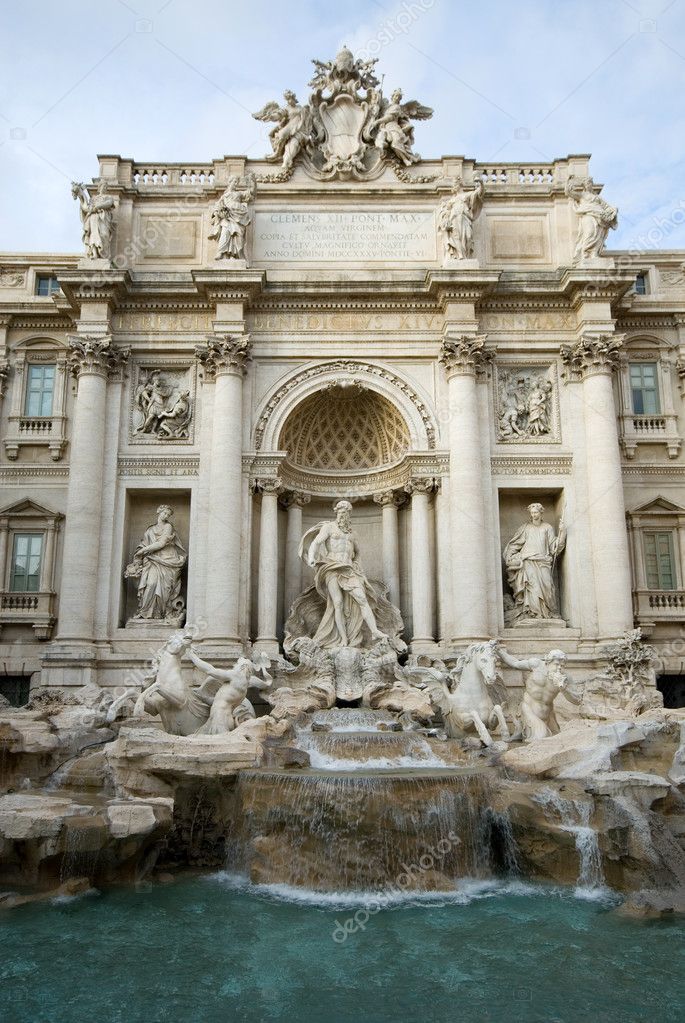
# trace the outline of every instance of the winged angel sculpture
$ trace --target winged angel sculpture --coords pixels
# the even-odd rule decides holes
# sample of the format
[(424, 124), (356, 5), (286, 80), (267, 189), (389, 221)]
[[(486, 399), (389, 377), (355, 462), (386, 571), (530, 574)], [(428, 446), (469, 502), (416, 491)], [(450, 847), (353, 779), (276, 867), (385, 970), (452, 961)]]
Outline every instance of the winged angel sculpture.
[(343, 47), (334, 60), (325, 62), (314, 60), (315, 73), (310, 83), (311, 95), (306, 104), (300, 104), (292, 90), (284, 93), (284, 107), (273, 100), (252, 116), (259, 120), (276, 123), (268, 134), (273, 150), (266, 160), (281, 164), (279, 178), (284, 180), (291, 175), (296, 159), (300, 157), (308, 173), (320, 179), (355, 177), (361, 179), (381, 174), (386, 159), (405, 168), (420, 161), (420, 156), (413, 152), (414, 132), (412, 121), (429, 119), (434, 111), (416, 101), (402, 102), (402, 92), (398, 88), (387, 100), (374, 70), (377, 58), (367, 60), (355, 59), (348, 47)]

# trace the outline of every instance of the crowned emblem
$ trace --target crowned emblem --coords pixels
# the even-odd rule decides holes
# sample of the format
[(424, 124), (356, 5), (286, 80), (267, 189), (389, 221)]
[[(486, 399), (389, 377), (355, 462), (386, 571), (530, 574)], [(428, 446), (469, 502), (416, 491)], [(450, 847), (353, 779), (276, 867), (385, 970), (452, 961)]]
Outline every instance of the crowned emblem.
[(356, 59), (348, 47), (343, 47), (333, 61), (314, 61), (315, 73), (309, 85), (312, 91), (306, 104), (300, 104), (292, 90), (284, 93), (285, 106), (272, 101), (253, 115), (256, 119), (276, 123), (269, 134), (273, 152), (265, 158), (282, 166), (277, 178), (287, 180), (292, 173), (296, 162), (300, 162), (311, 176), (321, 179), (346, 178), (368, 179), (381, 173), (387, 161), (402, 169), (420, 161), (420, 156), (413, 151), (414, 139), (412, 120), (425, 120), (432, 116), (433, 110), (415, 101), (403, 102), (402, 92), (397, 88), (388, 100), (383, 94), (381, 84), (375, 73), (376, 58), (368, 60)]

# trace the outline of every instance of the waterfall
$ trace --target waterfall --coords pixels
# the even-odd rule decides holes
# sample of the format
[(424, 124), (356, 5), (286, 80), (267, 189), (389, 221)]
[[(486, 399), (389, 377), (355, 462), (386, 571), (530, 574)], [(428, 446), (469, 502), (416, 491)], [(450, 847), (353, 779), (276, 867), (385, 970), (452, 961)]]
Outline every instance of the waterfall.
[(565, 798), (554, 788), (546, 787), (532, 798), (541, 805), (549, 819), (550, 811), (559, 818), (559, 827), (573, 835), (579, 859), (579, 868), (577, 884), (581, 889), (596, 889), (604, 886), (604, 876), (601, 852), (599, 846), (597, 833), (590, 823), (592, 808), (591, 802)]
[(444, 768), (448, 766), (445, 760), (436, 755), (424, 737), (414, 732), (372, 731), (353, 731), (346, 729), (341, 731), (321, 732), (303, 731), (298, 734), (296, 742), (298, 747), (309, 753), (312, 768), (341, 771), (404, 768)]
[(455, 879), (467, 877), (491, 877), (495, 861), (503, 857), (494, 855), (492, 846), (495, 830), (490, 809), (490, 784), (486, 772), (474, 770), (447, 771), (424, 774), (356, 771), (344, 774), (327, 771), (283, 772), (259, 769), (242, 772), (237, 783), (235, 829), (229, 837), (227, 870), (246, 872), (255, 883), (282, 884), (321, 891), (366, 890), (453, 890)]

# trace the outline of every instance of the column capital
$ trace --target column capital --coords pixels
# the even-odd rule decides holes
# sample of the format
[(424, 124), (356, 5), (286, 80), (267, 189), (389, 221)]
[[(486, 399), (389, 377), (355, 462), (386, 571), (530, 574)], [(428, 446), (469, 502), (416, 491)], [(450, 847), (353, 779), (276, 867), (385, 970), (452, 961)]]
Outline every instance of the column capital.
[(406, 500), (406, 495), (402, 490), (397, 491), (391, 489), (373, 494), (373, 501), (382, 507), (391, 506), (398, 508), (402, 506)]
[(440, 483), (439, 479), (434, 477), (419, 477), (411, 479), (405, 486), (404, 491), (409, 495), (419, 494), (423, 494), (427, 495), (439, 489)]
[(106, 377), (120, 372), (130, 355), (131, 347), (119, 347), (112, 344), (112, 336), (72, 335), (68, 337), (69, 349), (69, 366), (71, 374), (77, 378), (84, 374), (92, 374)]
[(618, 366), (621, 352), (625, 338), (625, 334), (616, 334), (609, 332), (588, 332), (583, 334), (579, 340), (569, 345), (561, 345), (560, 352), (562, 361), (566, 364), (570, 379), (576, 379), (591, 375), (602, 373), (611, 374)]
[(478, 372), (483, 372), (489, 363), (493, 360), (496, 350), (495, 346), (485, 347), (487, 334), (469, 335), (460, 335), (447, 333), (443, 340), (439, 357), (439, 361), (444, 364), (448, 378), (456, 374), (475, 376)]
[(287, 509), (291, 507), (302, 507), (311, 502), (311, 495), (305, 492), (290, 490), (284, 490), (280, 495), (280, 502), (282, 506)]
[(283, 482), (281, 478), (277, 477), (259, 477), (254, 480), (253, 485), (254, 492), (269, 495), (273, 495), (278, 496), (281, 492), (283, 488)]
[(242, 376), (245, 372), (246, 364), (251, 356), (251, 340), (249, 335), (227, 335), (210, 335), (206, 343), (195, 348), (196, 357), (204, 369), (208, 379), (214, 379), (217, 375), (230, 374)]

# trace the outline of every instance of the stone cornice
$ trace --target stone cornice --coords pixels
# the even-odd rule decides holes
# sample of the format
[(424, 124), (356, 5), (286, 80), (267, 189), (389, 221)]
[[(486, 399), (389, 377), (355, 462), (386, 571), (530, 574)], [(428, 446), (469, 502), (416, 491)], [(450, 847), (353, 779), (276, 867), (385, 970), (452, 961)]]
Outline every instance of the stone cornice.
[(248, 307), (264, 289), (266, 281), (266, 270), (240, 269), (227, 270), (223, 269), (204, 269), (191, 271), (193, 280), (198, 294), (204, 297), (211, 302), (222, 301), (239, 301)]
[(112, 307), (116, 306), (118, 302), (130, 289), (132, 285), (131, 273), (127, 270), (106, 269), (96, 270), (75, 269), (58, 272), (58, 280), (63, 293), (69, 305), (76, 310), (80, 309), (83, 303), (91, 302), (106, 303)]
[(206, 344), (195, 347), (195, 355), (202, 366), (208, 379), (214, 379), (217, 375), (226, 374), (233, 374), (242, 376), (245, 372), (247, 362), (251, 357), (251, 341), (249, 335), (230, 335), (209, 335)]

